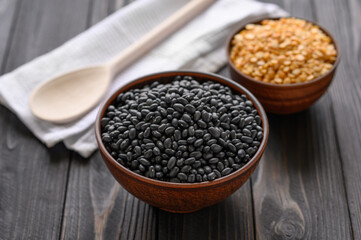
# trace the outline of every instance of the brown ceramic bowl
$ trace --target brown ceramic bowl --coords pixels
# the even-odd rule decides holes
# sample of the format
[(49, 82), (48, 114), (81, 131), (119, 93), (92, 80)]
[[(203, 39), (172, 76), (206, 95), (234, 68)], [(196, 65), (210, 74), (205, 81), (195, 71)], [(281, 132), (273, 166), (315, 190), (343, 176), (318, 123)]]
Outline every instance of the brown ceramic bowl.
[[(231, 80), (217, 75), (197, 72), (182, 72), (166, 72), (150, 75), (136, 79), (127, 85), (116, 91), (101, 107), (97, 117), (95, 126), (96, 138), (99, 146), (100, 152), (108, 168), (117, 181), (129, 192), (140, 199), (149, 204), (167, 211), (183, 213), (195, 211), (214, 204), (226, 198), (234, 192), (244, 184), (256, 168), (263, 153), (266, 145), (269, 133), (268, 121), (265, 113), (261, 105), (258, 101), (248, 90)], [(124, 92), (133, 88), (140, 88), (145, 85), (157, 81), (164, 83), (170, 83), (177, 75), (184, 76), (192, 76), (198, 81), (214, 81), (228, 86), (237, 93), (246, 94), (253, 103), (262, 119), (264, 132), (264, 136), (260, 146), (254, 157), (245, 165), (241, 168), (227, 176), (209, 182), (195, 183), (173, 183), (151, 179), (137, 174), (126, 168), (115, 160), (107, 151), (101, 139), (101, 126), (100, 121), (109, 105), (115, 100), (119, 93)]]
[[(340, 49), (336, 41), (327, 30), (319, 25), (307, 20), (313, 24), (318, 26), (323, 32), (331, 38), (337, 52), (337, 57), (331, 69), (325, 74), (308, 82), (289, 84), (280, 84), (266, 83), (255, 79), (241, 72), (230, 59), (230, 51), (232, 47), (232, 40), (235, 35), (244, 29), (247, 24), (259, 24), (266, 19), (262, 19), (253, 22), (249, 22), (237, 28), (237, 30), (231, 34), (227, 42), (227, 52), (228, 62), (232, 79), (244, 86), (254, 94), (262, 104), (267, 112), (278, 114), (289, 114), (301, 111), (306, 109), (309, 107), (324, 94), (331, 82), (335, 73), (337, 67), (340, 61)], [(275, 20), (279, 18), (274, 18)]]

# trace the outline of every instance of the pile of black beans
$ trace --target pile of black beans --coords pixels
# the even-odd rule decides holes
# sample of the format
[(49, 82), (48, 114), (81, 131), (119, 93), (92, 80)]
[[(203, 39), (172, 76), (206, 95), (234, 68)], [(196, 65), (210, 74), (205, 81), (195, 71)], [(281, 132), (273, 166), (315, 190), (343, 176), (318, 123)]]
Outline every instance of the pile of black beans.
[(188, 183), (210, 181), (232, 173), (247, 163), (257, 151), (263, 137), (262, 120), (252, 103), (245, 95), (233, 94), (230, 88), (214, 82), (199, 83), (189, 76), (176, 76), (172, 83), (164, 84), (155, 82), (150, 85), (140, 89), (132, 89), (124, 93), (120, 93), (114, 102), (110, 105), (101, 121), (102, 140), (106, 148), (113, 158), (129, 169), (139, 174), (150, 178), (164, 181)]

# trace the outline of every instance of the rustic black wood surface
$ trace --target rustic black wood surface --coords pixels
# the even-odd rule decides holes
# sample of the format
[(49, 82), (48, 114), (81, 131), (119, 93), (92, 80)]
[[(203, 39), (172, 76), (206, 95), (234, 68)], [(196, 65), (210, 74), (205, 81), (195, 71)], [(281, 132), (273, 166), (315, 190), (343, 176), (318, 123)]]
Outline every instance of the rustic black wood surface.
[[(0, 239), (203, 239), (361, 239), (361, 24), (361, 2), (357, 0), (272, 0), (294, 15), (315, 21), (326, 27), (338, 39), (342, 52), (342, 59), (333, 83), (328, 92), (314, 105), (306, 111), (288, 116), (269, 115), (270, 127), (270, 137), (265, 154), (256, 172), (246, 184), (228, 199), (216, 205), (191, 214), (171, 214), (152, 207), (136, 199), (116, 183), (106, 168), (98, 153), (87, 160), (69, 151), (61, 144), (47, 150), (6, 107), (0, 106)], [(54, 48), (131, 1), (110, 0), (0, 0), (0, 57), (1, 74), (11, 71), (22, 64)], [(228, 76), (228, 71), (225, 67), (220, 73)]]

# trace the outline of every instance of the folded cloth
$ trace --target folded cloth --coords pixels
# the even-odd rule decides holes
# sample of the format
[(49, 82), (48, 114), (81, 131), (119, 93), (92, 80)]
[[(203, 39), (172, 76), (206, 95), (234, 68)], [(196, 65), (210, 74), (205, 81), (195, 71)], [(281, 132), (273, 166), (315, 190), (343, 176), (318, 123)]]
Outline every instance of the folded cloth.
[[(99, 64), (108, 60), (145, 34), (189, 1), (190, 0), (139, 0), (123, 8), (51, 52), (39, 57), (9, 73), (0, 77), (0, 101), (18, 116), (31, 131), (37, 137), (49, 147), (63, 140), (68, 149), (74, 150), (84, 157), (90, 156), (97, 148), (93, 127), (99, 107), (96, 107), (82, 118), (68, 124), (58, 125), (37, 119), (32, 115), (28, 103), (29, 95), (36, 85), (52, 77), (80, 67)], [(130, 67), (121, 73), (113, 82), (105, 98), (118, 88), (135, 78), (143, 75), (166, 70), (189, 69), (214, 72), (226, 63), (226, 58), (224, 46), (228, 35), (235, 26), (240, 23), (263, 17), (277, 17), (286, 16), (287, 13), (275, 5), (262, 3), (250, 0), (219, 0), (197, 17)]]

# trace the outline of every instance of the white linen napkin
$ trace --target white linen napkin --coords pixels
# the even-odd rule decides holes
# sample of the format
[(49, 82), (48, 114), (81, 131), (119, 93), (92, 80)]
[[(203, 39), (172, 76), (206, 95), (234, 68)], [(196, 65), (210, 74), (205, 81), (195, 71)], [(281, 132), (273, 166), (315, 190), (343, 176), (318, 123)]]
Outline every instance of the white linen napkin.
[[(144, 0), (135, 2), (123, 8), (51, 52), (37, 58), (11, 72), (0, 77), (0, 101), (18, 116), (31, 131), (37, 137), (49, 147), (63, 140), (68, 149), (74, 150), (84, 157), (90, 156), (97, 148), (93, 126), (99, 106), (78, 120), (67, 124), (59, 125), (52, 124), (35, 118), (30, 111), (28, 103), (29, 95), (35, 86), (51, 77), (79, 67), (98, 64), (108, 60), (153, 28), (189, 1), (190, 0)], [(189, 69), (214, 72), (226, 63), (225, 46), (226, 40), (232, 29), (242, 21), (248, 21), (262, 17), (275, 17), (286, 16), (287, 13), (275, 5), (262, 3), (250, 0), (219, 0), (213, 5), (134, 64), (119, 75), (113, 82), (105, 98), (121, 86), (140, 76), (160, 71), (182, 69)]]

